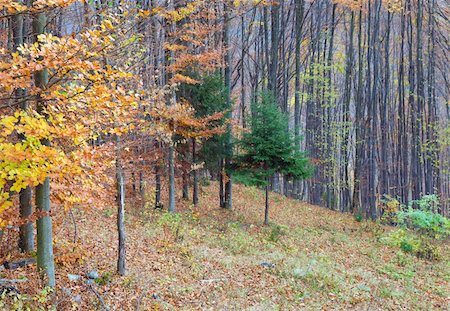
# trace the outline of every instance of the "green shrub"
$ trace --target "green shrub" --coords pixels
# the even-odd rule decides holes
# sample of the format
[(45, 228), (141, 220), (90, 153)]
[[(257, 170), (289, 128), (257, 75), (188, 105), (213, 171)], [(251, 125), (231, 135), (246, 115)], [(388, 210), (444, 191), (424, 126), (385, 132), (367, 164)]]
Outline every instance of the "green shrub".
[(358, 213), (354, 215), (354, 217), (355, 221), (360, 222), (362, 222), (364, 218), (362, 214), (363, 213), (358, 212)]
[(233, 255), (240, 254), (249, 254), (253, 252), (255, 248), (256, 241), (247, 231), (243, 229), (241, 224), (238, 222), (228, 223), (226, 230), (226, 233), (220, 236), (219, 241), (219, 245), (224, 249), (229, 250)]
[(107, 271), (99, 278), (95, 279), (94, 282), (101, 286), (103, 286), (109, 283), (110, 283), (112, 277), (112, 273), (108, 271)]
[(45, 287), (45, 288), (35, 295), (21, 294), (10, 292), (3, 291), (3, 292), (0, 296), (0, 310), (22, 311), (35, 311), (56, 310), (56, 306), (53, 306), (52, 299), (53, 289), (49, 287)]
[(440, 249), (435, 245), (434, 245), (427, 241), (422, 241), (422, 242), (419, 249), (417, 250), (416, 255), (419, 258), (432, 261), (435, 260), (440, 260), (442, 256), (441, 253)]
[(387, 224), (396, 224), (397, 222), (397, 214), (401, 209), (401, 204), (400, 202), (397, 198), (384, 194), (380, 200), (382, 213), (381, 222)]
[(411, 265), (412, 261), (411, 257), (403, 253), (405, 252), (399, 251), (396, 254), (396, 263), (398, 266), (405, 267), (409, 265)]
[(172, 229), (176, 229), (180, 224), (182, 220), (181, 214), (177, 213), (174, 213), (164, 212), (158, 220), (157, 223), (161, 226), (166, 226), (171, 228)]
[(381, 222), (393, 225), (393, 223), (403, 228), (411, 229), (433, 238), (444, 238), (450, 235), (450, 220), (438, 214), (439, 206), (439, 197), (436, 195), (426, 195), (418, 200), (411, 201), (408, 207), (401, 205), (397, 199), (388, 195), (384, 195), (380, 201), (383, 214)]
[(446, 237), (450, 235), (450, 220), (440, 215), (427, 210), (421, 210), (409, 208), (409, 209), (405, 211), (401, 211), (397, 213), (398, 224), (417, 231), (421, 233), (435, 238)]
[(400, 242), (400, 246), (401, 250), (403, 250), (405, 252), (412, 253), (414, 250), (414, 245), (409, 242), (409, 241), (404, 240)]
[(381, 239), (382, 242), (390, 246), (399, 248), (405, 253), (409, 253), (414, 255), (421, 259), (430, 260), (440, 260), (442, 256), (439, 247), (431, 243), (430, 239), (425, 237), (421, 237), (412, 233), (406, 229), (402, 228), (391, 233)]
[(438, 213), (440, 202), (439, 198), (437, 195), (433, 194), (434, 195), (425, 195), (421, 198), (419, 200), (415, 200), (411, 201), (408, 207), (411, 208), (416, 208), (422, 211), (426, 211), (434, 213)]
[(206, 178), (204, 177), (200, 179), (200, 184), (202, 187), (206, 187), (211, 185), (211, 182), (209, 178)]
[(267, 237), (268, 241), (276, 243), (279, 241), (280, 237), (286, 235), (286, 230), (289, 228), (286, 226), (276, 224), (271, 226), (268, 238)]
[(394, 231), (389, 234), (381, 239), (382, 242), (390, 246), (399, 248), (405, 252), (414, 253), (420, 248), (421, 239), (417, 236), (405, 229), (400, 229), (395, 231)]
[(182, 230), (183, 232), (182, 223), (183, 220), (181, 214), (177, 213), (174, 213), (164, 212), (159, 219), (158, 218), (157, 224), (163, 228), (165, 235), (169, 234), (172, 235), (175, 240), (178, 240), (182, 238)]

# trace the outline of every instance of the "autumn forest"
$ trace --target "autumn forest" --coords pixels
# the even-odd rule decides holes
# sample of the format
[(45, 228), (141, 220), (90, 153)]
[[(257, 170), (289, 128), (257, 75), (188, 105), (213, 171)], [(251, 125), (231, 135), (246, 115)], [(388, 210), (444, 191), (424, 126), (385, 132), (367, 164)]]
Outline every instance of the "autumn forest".
[(450, 212), (450, 4), (444, 0), (0, 0), (0, 310), (442, 310), (448, 307)]

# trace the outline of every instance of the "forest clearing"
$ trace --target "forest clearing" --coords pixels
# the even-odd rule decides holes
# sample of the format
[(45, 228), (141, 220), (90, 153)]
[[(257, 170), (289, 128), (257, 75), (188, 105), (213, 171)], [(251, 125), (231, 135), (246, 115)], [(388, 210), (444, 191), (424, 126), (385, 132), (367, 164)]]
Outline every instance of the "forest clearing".
[[(92, 215), (74, 211), (80, 243), (75, 252), (71, 252), (73, 228), (56, 231), (55, 258), (60, 264), (57, 269), (57, 295), (58, 309), (69, 310), (74, 306), (81, 310), (103, 310), (97, 296), (85, 286), (88, 271), (96, 271), (100, 277), (93, 284), (110, 310), (136, 310), (139, 304), (141, 310), (296, 310), (300, 309), (385, 310), (411, 309), (418, 310), (441, 310), (446, 308), (448, 301), (449, 252), (447, 246), (441, 250), (443, 257), (439, 262), (430, 262), (388, 245), (383, 240), (393, 232), (392, 228), (367, 222), (358, 222), (350, 216), (276, 195), (272, 197), (272, 217), (274, 224), (269, 227), (260, 226), (265, 193), (259, 189), (236, 186), (235, 207), (232, 211), (223, 211), (214, 207), (217, 182), (203, 189), (198, 208), (183, 207), (176, 216), (151, 208), (130, 207), (127, 216), (127, 274), (124, 278), (116, 275), (114, 258), (117, 253), (116, 241), (115, 208), (99, 210)], [(40, 295), (35, 265), (27, 268), (1, 272), (3, 276), (12, 279), (29, 278), (26, 282), (17, 284), (19, 288), (32, 295)], [(69, 274), (80, 275), (80, 280), (69, 281)], [(58, 223), (71, 222), (69, 214), (65, 219), (58, 219)], [(80, 298), (80, 305), (73, 299)]]
[(449, 308), (450, 170), (450, 4), (444, 0), (17, 0), (0, 0), (0, 310), (399, 310), (443, 310)]

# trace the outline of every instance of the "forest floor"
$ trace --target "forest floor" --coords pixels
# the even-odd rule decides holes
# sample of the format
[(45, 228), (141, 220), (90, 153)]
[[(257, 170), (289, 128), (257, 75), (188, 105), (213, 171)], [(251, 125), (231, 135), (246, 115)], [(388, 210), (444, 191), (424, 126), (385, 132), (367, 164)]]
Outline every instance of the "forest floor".
[[(59, 310), (102, 310), (105, 306), (111, 310), (327, 310), (443, 310), (449, 307), (449, 278), (450, 274), (448, 245), (442, 245), (443, 260), (431, 262), (423, 260), (382, 243), (379, 239), (394, 229), (369, 222), (358, 222), (351, 216), (286, 198), (276, 194), (271, 194), (271, 226), (262, 226), (263, 217), (264, 193), (257, 189), (234, 185), (234, 207), (232, 211), (217, 209), (217, 183), (202, 188), (199, 207), (194, 210), (186, 204), (179, 207), (180, 213), (173, 215), (151, 208), (127, 206), (126, 224), (127, 236), (127, 276), (121, 277), (115, 274), (117, 243), (115, 208), (85, 212), (75, 209), (73, 218), (68, 217), (56, 232), (55, 252), (57, 256), (57, 288), (55, 297), (39, 297), (57, 302)], [(0, 271), (0, 277), (18, 279), (27, 277), (27, 281), (16, 284), (24, 293), (35, 294), (38, 287), (35, 265), (19, 269)], [(98, 271), (100, 278), (86, 286), (86, 273), (92, 270)], [(77, 235), (80, 245), (75, 247), (69, 242), (73, 237), (72, 218), (77, 223)], [(79, 280), (69, 281), (68, 274), (81, 275)]]

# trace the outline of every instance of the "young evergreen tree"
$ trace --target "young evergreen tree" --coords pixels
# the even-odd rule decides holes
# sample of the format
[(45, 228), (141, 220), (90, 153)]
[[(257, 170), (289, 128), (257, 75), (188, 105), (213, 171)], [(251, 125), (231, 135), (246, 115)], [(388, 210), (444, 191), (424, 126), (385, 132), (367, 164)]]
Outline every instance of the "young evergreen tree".
[(244, 184), (265, 187), (266, 196), (265, 205), (265, 217), (264, 224), (268, 226), (269, 220), (269, 179), (274, 173), (278, 172), (297, 179), (305, 178), (311, 175), (312, 170), (307, 157), (296, 148), (295, 140), (292, 134), (286, 131), (288, 127), (288, 119), (277, 107), (275, 99), (270, 94), (262, 94), (257, 102), (252, 105), (251, 123), (250, 132), (244, 133), (241, 140), (237, 143), (238, 151), (234, 161), (234, 171), (235, 180)]
[[(203, 117), (227, 110), (226, 91), (223, 83), (223, 79), (218, 72), (213, 74), (201, 76), (197, 74), (189, 74), (195, 79), (201, 81), (201, 83), (192, 85), (187, 84), (183, 85), (182, 90), (184, 96), (192, 105), (195, 109), (196, 113), (196, 117)], [(226, 156), (226, 134), (221, 135), (216, 135), (208, 139), (201, 142), (201, 146), (198, 146), (198, 141), (194, 137), (192, 140), (192, 164), (204, 163), (204, 167), (214, 174), (220, 174), (219, 162)], [(197, 206), (198, 200), (198, 172), (195, 168), (193, 171), (193, 204)], [(221, 120), (219, 124), (223, 124), (224, 120)]]

